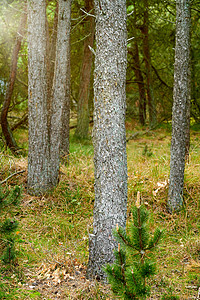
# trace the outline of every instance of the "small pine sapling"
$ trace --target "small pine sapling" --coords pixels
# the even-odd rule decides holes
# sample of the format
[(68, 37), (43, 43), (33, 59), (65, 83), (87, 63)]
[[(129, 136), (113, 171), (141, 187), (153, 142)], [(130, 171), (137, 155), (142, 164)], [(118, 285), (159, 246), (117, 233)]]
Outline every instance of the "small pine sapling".
[[(18, 222), (12, 218), (7, 218), (3, 220), (2, 220), (0, 224), (0, 230), (1, 248), (0, 247), (1, 255), (1, 259), (3, 263), (8, 264), (12, 263), (15, 259), (16, 255), (15, 244), (15, 233), (18, 226)], [(11, 208), (11, 204), (16, 206), (19, 202), (21, 197), (21, 189), (19, 186), (15, 186), (14, 188), (9, 191), (8, 190), (4, 191), (0, 186), (0, 213), (2, 217), (2, 212), (3, 208), (7, 207)], [(6, 212), (10, 214), (12, 213), (8, 212)]]
[(107, 264), (104, 269), (107, 275), (108, 282), (109, 282), (114, 293), (124, 299), (146, 299), (146, 297), (150, 292), (150, 287), (147, 282), (147, 278), (155, 274), (155, 264), (152, 259), (152, 252), (157, 245), (161, 237), (162, 233), (161, 229), (156, 229), (153, 236), (150, 236), (147, 222), (149, 218), (149, 214), (144, 205), (140, 205), (140, 195), (138, 191), (136, 206), (132, 208), (132, 216), (133, 218), (127, 235), (125, 230), (117, 225), (114, 234), (115, 237), (118, 242), (118, 249), (114, 250), (115, 260), (113, 265)]

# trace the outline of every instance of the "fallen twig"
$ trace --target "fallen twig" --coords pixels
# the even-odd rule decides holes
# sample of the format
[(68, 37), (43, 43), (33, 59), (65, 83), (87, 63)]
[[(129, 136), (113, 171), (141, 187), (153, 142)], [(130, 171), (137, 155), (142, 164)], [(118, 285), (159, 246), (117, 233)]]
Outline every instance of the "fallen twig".
[(20, 171), (19, 171), (12, 174), (2, 181), (0, 183), (1, 184), (5, 183), (8, 179), (12, 178), (12, 177), (21, 173), (24, 173), (26, 171), (24, 170)]
[(126, 142), (130, 141), (128, 140), (132, 140), (134, 139), (138, 136), (142, 136), (157, 128), (159, 125), (163, 123), (163, 121), (167, 120), (165, 118), (160, 122), (155, 124), (155, 125), (144, 131), (140, 131), (136, 132), (135, 133), (128, 137), (127, 136)]
[(126, 139), (126, 143), (127, 142), (134, 139), (139, 136), (142, 136), (148, 133), (157, 127), (158, 126), (153, 126), (155, 127), (152, 127), (147, 130), (143, 132), (144, 131), (139, 131), (130, 136)]

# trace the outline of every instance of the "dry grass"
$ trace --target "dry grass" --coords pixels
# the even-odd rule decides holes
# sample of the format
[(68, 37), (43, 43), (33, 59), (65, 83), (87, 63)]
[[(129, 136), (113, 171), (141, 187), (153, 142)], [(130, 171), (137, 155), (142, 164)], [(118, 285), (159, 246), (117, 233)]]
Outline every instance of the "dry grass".
[[(2, 279), (5, 292), (11, 294), (6, 299), (116, 299), (112, 294), (108, 286), (104, 286), (97, 282), (89, 282), (85, 277), (86, 266), (88, 258), (88, 233), (92, 231), (92, 214), (94, 199), (94, 191), (93, 186), (94, 180), (92, 155), (93, 151), (90, 143), (84, 145), (73, 141), (71, 147), (70, 166), (61, 165), (60, 182), (52, 194), (41, 197), (33, 197), (26, 194), (26, 173), (20, 174), (7, 181), (8, 185), (20, 184), (24, 186), (24, 193), (22, 203), (15, 216), (19, 221), (20, 226), (17, 246), (19, 251), (18, 265), (12, 268), (11, 272), (2, 268)], [(151, 213), (150, 225), (152, 232), (157, 225), (165, 229), (165, 234), (162, 242), (155, 253), (158, 272), (151, 282), (152, 288), (151, 299), (165, 299), (165, 295), (177, 295), (181, 299), (196, 299), (200, 282), (200, 239), (199, 234), (200, 222), (199, 218), (200, 192), (199, 176), (200, 172), (200, 156), (199, 134), (193, 133), (191, 140), (191, 151), (189, 163), (186, 163), (184, 195), (184, 207), (180, 213), (172, 216), (166, 211), (166, 205), (169, 170), (170, 150), (170, 135), (165, 129), (159, 129), (133, 141), (129, 141), (127, 145), (128, 163), (128, 216), (131, 205), (135, 202), (137, 191), (141, 192), (143, 201)], [(27, 158), (15, 158), (4, 153), (1, 157), (1, 181), (12, 173), (19, 170), (27, 170)], [(128, 129), (132, 129), (129, 124)]]

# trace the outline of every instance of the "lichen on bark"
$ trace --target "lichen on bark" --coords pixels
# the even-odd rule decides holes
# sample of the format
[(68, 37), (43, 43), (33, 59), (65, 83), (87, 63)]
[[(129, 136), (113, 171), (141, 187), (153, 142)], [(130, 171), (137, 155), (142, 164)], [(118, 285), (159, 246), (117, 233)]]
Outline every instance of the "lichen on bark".
[(105, 0), (99, 1), (95, 0), (96, 24), (96, 49), (94, 79), (94, 124), (93, 133), (94, 155), (95, 177), (95, 200), (94, 211), (93, 232), (90, 236), (89, 249), (89, 260), (87, 273), (89, 278), (105, 279), (105, 275), (101, 268), (104, 264), (113, 262), (114, 259), (113, 250), (116, 246), (116, 242), (113, 237), (112, 232), (117, 223), (124, 228), (126, 223), (127, 185), (127, 167), (126, 144), (125, 122), (126, 96), (125, 85), (126, 81), (127, 47), (126, 14), (126, 0), (121, 1)]
[(183, 200), (183, 194), (184, 174), (185, 166), (186, 144), (187, 138), (189, 131), (189, 124), (188, 117), (189, 119), (190, 96), (190, 19), (190, 0), (177, 0), (176, 3), (177, 14), (176, 21), (176, 39), (175, 54), (174, 77), (173, 103), (172, 122), (171, 158), (170, 165), (170, 177), (168, 199), (168, 206), (170, 211), (176, 211), (182, 206)]

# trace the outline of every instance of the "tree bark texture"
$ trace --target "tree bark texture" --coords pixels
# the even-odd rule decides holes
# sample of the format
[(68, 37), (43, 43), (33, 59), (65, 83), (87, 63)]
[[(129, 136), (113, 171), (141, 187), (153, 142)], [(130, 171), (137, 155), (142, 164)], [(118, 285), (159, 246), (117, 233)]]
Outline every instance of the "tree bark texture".
[(10, 71), (10, 75), (8, 83), (5, 97), (2, 108), (1, 115), (1, 121), (2, 131), (6, 141), (7, 146), (11, 149), (12, 152), (16, 153), (18, 149), (18, 147), (14, 138), (11, 130), (8, 123), (7, 117), (8, 113), (14, 88), (15, 81), (17, 72), (17, 68), (18, 56), (21, 46), (22, 41), (25, 34), (25, 29), (27, 17), (27, 10), (25, 6), (24, 12), (22, 14), (21, 22), (18, 30), (15, 44), (13, 49), (11, 67)]
[(29, 84), (28, 91), (28, 107), (29, 111), (28, 115), (29, 123), (29, 143), (28, 166), (28, 193), (37, 195), (46, 192), (52, 188), (50, 165), (49, 139), (48, 132), (47, 98), (47, 86), (46, 49), (46, 0), (28, 0), (28, 54), (29, 58), (28, 65), (28, 80)]
[(94, 155), (95, 177), (95, 198), (93, 228), (93, 234), (90, 235), (89, 242), (89, 260), (87, 273), (89, 278), (105, 279), (105, 275), (101, 267), (107, 263), (112, 263), (114, 259), (113, 250), (116, 246), (116, 242), (113, 237), (112, 231), (118, 224), (124, 228), (126, 224), (127, 186), (127, 167), (126, 144), (125, 121), (126, 93), (125, 89), (126, 77), (127, 51), (126, 12), (126, 0), (120, 0), (116, 1), (110, 0), (95, 0), (96, 24), (96, 49), (94, 79), (94, 126), (93, 133)]
[(59, 167), (60, 155), (69, 155), (69, 122), (70, 112), (69, 114), (70, 106), (70, 30), (71, 8), (71, 0), (60, 0), (59, 2), (57, 34), (55, 72), (54, 77), (52, 97), (52, 108), (51, 131), (51, 152), (51, 163), (52, 179), (55, 185), (56, 185), (58, 178), (59, 171)]
[[(86, 20), (85, 29), (85, 35), (88, 35), (84, 42), (83, 59), (80, 77), (79, 94), (78, 105), (78, 109), (77, 126), (75, 134), (76, 137), (82, 139), (88, 139), (89, 121), (89, 101), (90, 83), (92, 64), (93, 58), (93, 54), (89, 48), (89, 46), (93, 48), (94, 41), (94, 37), (95, 21), (94, 17), (88, 16)], [(86, 0), (86, 9), (89, 13), (94, 7), (93, 0)]]
[(189, 124), (188, 123), (188, 114), (190, 99), (190, 19), (190, 0), (176, 0), (176, 38), (175, 55), (174, 78), (173, 104), (172, 121), (172, 130), (171, 151), (170, 172), (170, 176), (168, 200), (168, 205), (171, 212), (177, 210), (181, 207), (183, 200), (183, 195), (184, 173), (185, 165), (186, 143), (186, 138)]
[(156, 110), (156, 108), (153, 89), (152, 75), (151, 68), (151, 58), (149, 46), (149, 12), (148, 14), (149, 7), (148, 0), (144, 0), (144, 22), (142, 27), (143, 39), (143, 49), (145, 65), (146, 69), (147, 87), (148, 109), (149, 107), (149, 121), (150, 127), (156, 126), (155, 125), (157, 121)]

